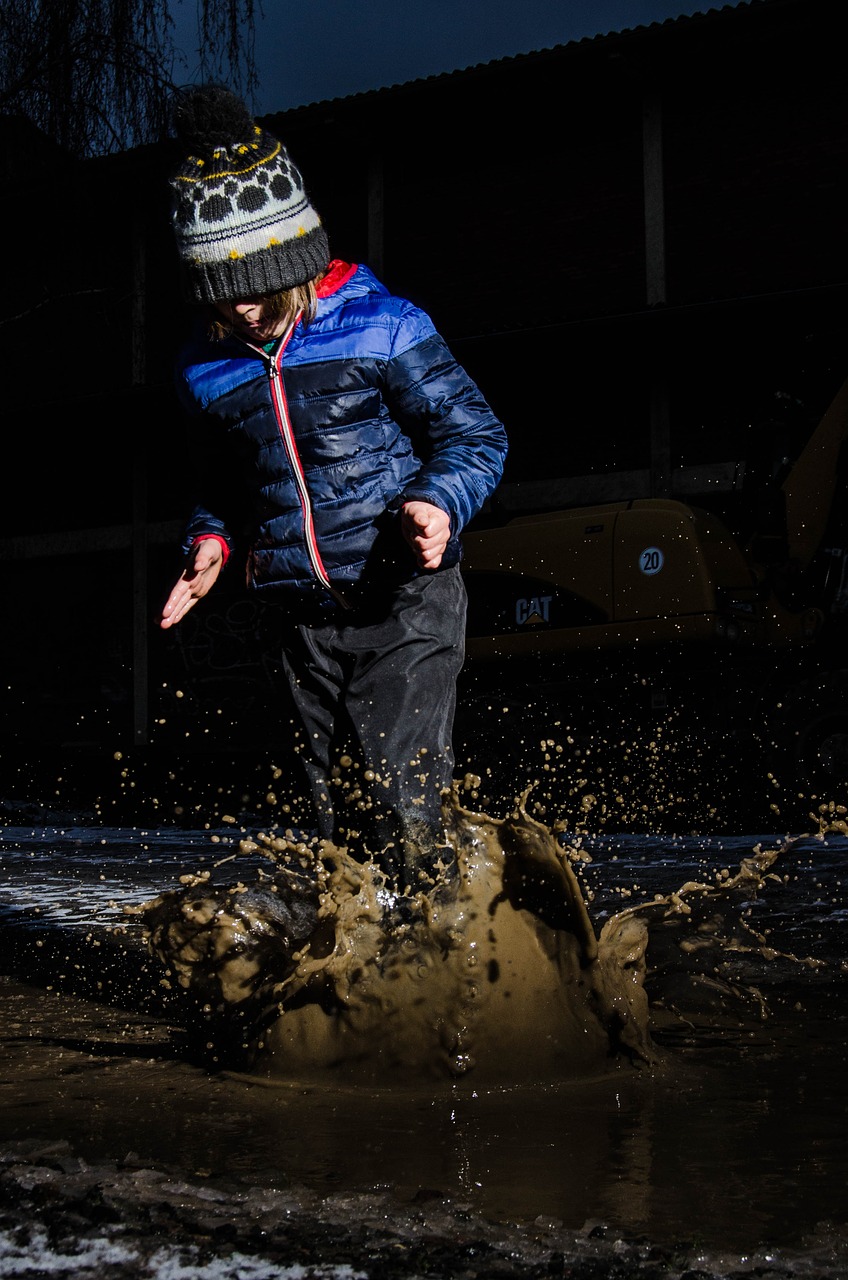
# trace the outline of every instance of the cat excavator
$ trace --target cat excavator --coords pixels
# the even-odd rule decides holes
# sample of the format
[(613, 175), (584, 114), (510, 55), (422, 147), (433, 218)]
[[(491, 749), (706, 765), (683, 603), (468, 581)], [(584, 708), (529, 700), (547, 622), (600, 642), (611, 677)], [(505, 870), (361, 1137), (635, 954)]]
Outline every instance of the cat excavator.
[(600, 759), (631, 733), (627, 768), (665, 733), (664, 749), (676, 735), (698, 759), (689, 773), (702, 791), (704, 777), (712, 772), (726, 799), (728, 787), (742, 788), (754, 809), (752, 779), (765, 788), (767, 812), (791, 813), (795, 799), (802, 805), (848, 802), (848, 537), (842, 505), (842, 445), (848, 431), (848, 379), (789, 468), (746, 497), (734, 526), (722, 513), (672, 498), (650, 498), (500, 517), (491, 512), (466, 530), (462, 565), (469, 598), (466, 667), (460, 691), (459, 729), (471, 754), (480, 737), (500, 733), (505, 745), (538, 740), (547, 755), (561, 737)]

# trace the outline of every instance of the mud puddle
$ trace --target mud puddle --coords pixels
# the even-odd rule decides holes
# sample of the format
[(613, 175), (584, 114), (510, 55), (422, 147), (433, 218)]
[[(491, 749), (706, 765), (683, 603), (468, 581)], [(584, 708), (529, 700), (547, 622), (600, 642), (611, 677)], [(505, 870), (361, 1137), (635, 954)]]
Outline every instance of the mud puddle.
[[(844, 1034), (848, 1010), (843, 946), (845, 837), (836, 832), (786, 844), (781, 837), (646, 840), (623, 836), (584, 841), (578, 877), (595, 927), (641, 903), (650, 925), (644, 986), (656, 1063), (615, 1054), (589, 1078), (476, 1081), (474, 1076), (371, 1086), (220, 1070), (143, 945), (141, 925), (121, 910), (210, 865), (223, 890), (234, 878), (220, 854), (231, 835), (68, 827), (5, 830), (3, 852), (0, 1148), (2, 1200), (0, 1274), (240, 1276), (734, 1275), (835, 1276), (846, 1273)], [(720, 893), (755, 850), (787, 845), (759, 877)], [(684, 908), (668, 917), (655, 904), (697, 881), (712, 892), (682, 894)]]

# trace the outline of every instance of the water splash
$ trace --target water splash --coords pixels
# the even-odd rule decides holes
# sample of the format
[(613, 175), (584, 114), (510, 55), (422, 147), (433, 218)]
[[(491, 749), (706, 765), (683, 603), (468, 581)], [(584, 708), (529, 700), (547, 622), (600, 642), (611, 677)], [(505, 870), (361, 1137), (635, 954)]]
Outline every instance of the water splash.
[(459, 864), (459, 878), (400, 895), (389, 889), (378, 866), (354, 862), (345, 851), (324, 843), (314, 847), (283, 837), (258, 837), (273, 868), (255, 883), (216, 889), (201, 877), (139, 906), (150, 948), (183, 988), (195, 993), (210, 1026), (238, 1028), (237, 1043), (253, 1071), (271, 1077), (323, 1076), (371, 1083), (473, 1076), (489, 1082), (559, 1079), (608, 1071), (612, 1062), (655, 1063), (643, 985), (647, 927), (634, 914), (608, 923), (597, 937), (567, 847), (520, 804), (512, 816), (498, 819), (463, 808), (455, 792), (446, 808), (447, 830)]

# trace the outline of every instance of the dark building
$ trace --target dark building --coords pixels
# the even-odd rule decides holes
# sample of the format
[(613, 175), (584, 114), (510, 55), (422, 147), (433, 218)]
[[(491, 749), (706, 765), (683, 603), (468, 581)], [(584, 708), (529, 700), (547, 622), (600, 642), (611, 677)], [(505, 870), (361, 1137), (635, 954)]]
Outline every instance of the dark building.
[[(838, 5), (829, 0), (754, 0), (265, 118), (301, 166), (337, 256), (367, 261), (392, 289), (425, 307), (507, 424), (512, 446), (498, 508), (518, 512), (650, 496), (695, 498), (733, 523), (744, 522), (752, 475), (772, 474), (797, 451), (848, 373), (848, 235), (848, 144)], [(182, 431), (170, 384), (170, 359), (184, 321), (167, 218), (167, 155), (157, 147), (78, 164), (55, 152), (22, 121), (5, 120), (4, 198), (11, 224), (3, 293), (7, 444), (0, 560), (5, 597), (3, 711), (7, 778), (40, 757), (90, 752), (185, 755), (258, 742), (277, 727), (256, 642), (255, 617), (232, 582), (171, 636), (153, 629), (150, 620), (178, 565), (176, 547), (187, 496)]]

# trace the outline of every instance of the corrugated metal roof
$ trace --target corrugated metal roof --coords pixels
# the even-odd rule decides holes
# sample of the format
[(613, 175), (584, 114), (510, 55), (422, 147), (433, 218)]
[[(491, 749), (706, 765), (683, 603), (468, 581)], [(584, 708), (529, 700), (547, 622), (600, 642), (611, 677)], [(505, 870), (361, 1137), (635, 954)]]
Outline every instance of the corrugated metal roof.
[(658, 30), (715, 21), (730, 12), (745, 9), (779, 7), (783, 0), (737, 0), (735, 2), (651, 23), (600, 33), (559, 44), (453, 69), (410, 80), (397, 82), (339, 97), (318, 100), (281, 111), (263, 113), (263, 118), (281, 115), (291, 116), (300, 112), (337, 103), (375, 99), (380, 95), (418, 88), (479, 72), (484, 72), (551, 56), (561, 56), (564, 51), (591, 46), (599, 47), (608, 42)]

